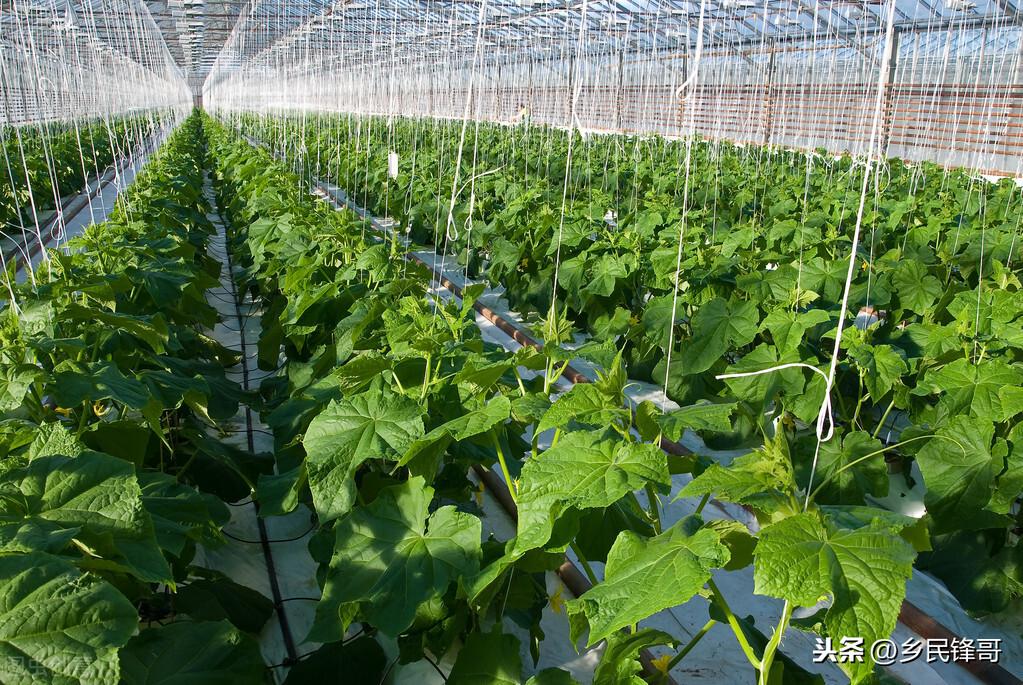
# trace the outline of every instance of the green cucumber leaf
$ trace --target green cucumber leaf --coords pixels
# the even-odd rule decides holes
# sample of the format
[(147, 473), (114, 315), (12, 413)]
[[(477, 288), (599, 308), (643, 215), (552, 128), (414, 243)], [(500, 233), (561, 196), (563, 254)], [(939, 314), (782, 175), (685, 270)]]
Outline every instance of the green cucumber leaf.
[(579, 383), (557, 399), (545, 413), (536, 429), (537, 434), (553, 428), (565, 428), (571, 421), (591, 426), (608, 426), (616, 420), (631, 419), (630, 412), (612, 397), (593, 384)]
[(0, 412), (10, 412), (20, 407), (25, 397), (33, 383), (44, 377), (44, 371), (34, 364), (20, 364), (12, 365), (4, 364), (0, 373)]
[(600, 297), (610, 297), (613, 293), (619, 279), (625, 279), (636, 268), (635, 257), (628, 255), (619, 255), (608, 253), (593, 258), (590, 264), (589, 276), (581, 292)]
[(761, 324), (761, 329), (768, 330), (777, 349), (784, 353), (796, 351), (802, 343), (807, 330), (830, 320), (830, 315), (827, 311), (816, 309), (805, 312), (795, 312), (788, 309), (777, 309), (768, 314)]
[(432, 480), (435, 475), (444, 452), (451, 443), (480, 435), (489, 431), (505, 422), (510, 417), (512, 404), (510, 399), (504, 395), (498, 395), (481, 408), (466, 413), (435, 428), (412, 443), (398, 462), (399, 466), (409, 466), (411, 473)]
[[(865, 496), (883, 497), (888, 494), (888, 474), (883, 452), (879, 453), (883, 448), (882, 442), (863, 431), (855, 431), (844, 435), (837, 433), (831, 440), (821, 443), (812, 489), (820, 488), (814, 498), (816, 502), (828, 504), (863, 504)], [(801, 485), (809, 478), (810, 463), (800, 462)], [(804, 442), (808, 447), (815, 442), (815, 437), (810, 437)], [(813, 454), (811, 446), (806, 452)]]
[(111, 312), (94, 307), (87, 307), (72, 303), (65, 305), (60, 314), (62, 319), (92, 323), (98, 322), (104, 324), (115, 330), (126, 332), (149, 345), (158, 354), (163, 353), (168, 339), (168, 330), (166, 322), (162, 314), (158, 314), (150, 316), (136, 316)]
[(40, 457), (51, 455), (78, 456), (83, 450), (82, 443), (65, 427), (59, 422), (39, 424), (35, 438), (29, 446), (26, 455), (30, 461)]
[(731, 430), (731, 416), (736, 411), (737, 403), (715, 403), (702, 401), (695, 404), (686, 406), (657, 417), (656, 420), (665, 436), (669, 439), (676, 442), (680, 440), (686, 429), (726, 432)]
[(17, 552), (30, 553), (35, 551), (55, 554), (59, 554), (79, 532), (79, 527), (68, 527), (52, 522), (40, 520), (28, 520), (19, 522), (0, 523), (0, 552)]
[(0, 524), (18, 524), (35, 521), (55, 524), (68, 529), (78, 529), (74, 538), (91, 551), (78, 562), (84, 566), (125, 570), (146, 582), (173, 583), (170, 569), (158, 546), (153, 523), (144, 506), (142, 494), (132, 465), (122, 460), (96, 452), (84, 452), (76, 457), (54, 455), (37, 458), (26, 467), (0, 475)]
[(578, 681), (574, 679), (570, 673), (561, 669), (555, 668), (548, 668), (541, 671), (527, 680), (525, 685), (579, 685)]
[(780, 432), (776, 438), (750, 453), (734, 459), (730, 465), (713, 464), (682, 489), (676, 498), (712, 495), (721, 500), (749, 506), (766, 515), (793, 513), (801, 509), (791, 493), (796, 490), (790, 461), (788, 443)]
[(647, 681), (637, 675), (644, 669), (638, 658), (641, 650), (657, 645), (668, 645), (673, 646), (678, 643), (673, 637), (664, 632), (647, 628), (643, 628), (635, 632), (615, 632), (608, 637), (606, 647), (594, 672), (593, 685), (646, 685)]
[(956, 416), (962, 413), (995, 422), (1005, 421), (1023, 411), (1023, 372), (1001, 361), (990, 360), (975, 364), (961, 358), (940, 368), (929, 370), (913, 394), (941, 394), (938, 405), (940, 415), (950, 417)]
[[(791, 367), (772, 372), (743, 377), (729, 378), (724, 381), (738, 399), (751, 403), (755, 407), (769, 407), (778, 393), (797, 398), (804, 393), (804, 387), (809, 388), (804, 377), (810, 371)], [(779, 356), (777, 348), (764, 342), (744, 356), (735, 364), (727, 368), (728, 373), (741, 373), (758, 372), (785, 363), (798, 362), (802, 359), (791, 352)], [(823, 389), (823, 381), (818, 374), (813, 374), (811, 381), (817, 379)], [(820, 407), (819, 400), (814, 403), (815, 409)]]
[(318, 641), (339, 640), (345, 627), (340, 619), (346, 605), (358, 604), (361, 615), (385, 634), (398, 635), (410, 625), (420, 604), (444, 592), (451, 583), (478, 573), (482, 522), (476, 517), (445, 506), (429, 514), (433, 491), (422, 478), (415, 477), (401, 485), (384, 488), (370, 504), (354, 510), (337, 522), (333, 556), (330, 560), (322, 598), (317, 608), (317, 618), (311, 635)]
[(752, 563), (757, 540), (750, 532), (746, 525), (737, 521), (726, 519), (715, 519), (705, 522), (704, 527), (713, 531), (719, 536), (720, 542), (728, 549), (728, 560), (720, 567), (730, 571), (745, 568)]
[[(800, 607), (812, 607), (825, 597), (832, 601), (824, 618), (825, 631), (835, 639), (850, 636), (863, 637), (866, 645), (889, 637), (895, 627), (916, 553), (911, 545), (878, 520), (855, 530), (829, 529), (816, 513), (799, 513), (762, 528), (754, 558), (755, 593), (786, 600)], [(869, 679), (873, 666), (869, 661), (861, 664), (843, 664), (855, 684)]]
[(913, 260), (906, 260), (901, 262), (892, 275), (892, 282), (901, 306), (918, 314), (926, 315), (932, 306), (942, 294), (943, 288), (940, 281), (934, 276), (929, 274), (926, 267), (922, 264)]
[(662, 411), (655, 403), (650, 400), (644, 400), (635, 407), (633, 422), (635, 427), (641, 438), (644, 442), (653, 442), (664, 432), (660, 425), (660, 421), (663, 417)]
[(260, 474), (254, 498), (260, 503), (260, 516), (275, 516), (289, 513), (298, 507), (303, 486), (308, 483), (304, 462), (298, 466), (280, 474)]
[[(81, 436), (81, 440), (90, 448), (132, 462), (138, 470), (143, 466), (154, 435), (150, 428), (128, 419), (123, 420), (101, 421), (94, 424)], [(70, 456), (70, 452), (61, 452)]]
[(487, 633), (474, 632), (469, 635), (461, 649), (447, 680), (448, 685), (520, 685), (522, 665), (519, 651), (520, 641), (513, 635), (499, 632), (499, 628), (495, 628), (495, 632)]
[(61, 371), (54, 374), (54, 396), (58, 404), (63, 407), (72, 407), (97, 400), (112, 399), (132, 409), (140, 410), (147, 409), (149, 404), (155, 401), (146, 385), (137, 379), (125, 376), (116, 366), (109, 362), (98, 362), (90, 365), (81, 365), (80, 369)]
[(966, 610), (980, 614), (990, 614), (1007, 610), (1014, 597), (1023, 596), (1023, 549), (1019, 546), (1005, 546), (1005, 529), (958, 531), (933, 538), (934, 551), (920, 555), (917, 567), (939, 577)]
[(188, 622), (172, 623), (166, 626), (143, 630), (129, 642), (120, 654), (123, 682), (153, 685), (230, 685), (237, 683), (263, 683), (265, 667), (258, 643), (255, 638), (240, 631), (226, 621), (210, 622)]
[(0, 554), (0, 681), (14, 685), (41, 683), (81, 683), (85, 685), (108, 685), (119, 681), (118, 648), (126, 644), (137, 626), (138, 615), (131, 603), (114, 587), (92, 575), (83, 575), (72, 565), (63, 559), (36, 552), (27, 554)]
[(872, 401), (878, 403), (900, 381), (902, 376), (908, 373), (910, 369), (898, 350), (890, 345), (857, 345), (852, 351), (852, 355), (859, 367), (864, 371), (863, 379)]
[(990, 451), (995, 428), (988, 420), (957, 415), (935, 433), (937, 437), (928, 440), (915, 456), (927, 487), (924, 499), (925, 505), (939, 532), (946, 532), (970, 525), (975, 528), (985, 527), (979, 515), (991, 499), (995, 476), (1001, 469), (1001, 459), (995, 459)]
[(274, 613), (274, 606), (272, 601), (257, 591), (234, 582), (226, 577), (216, 578), (195, 580), (179, 590), (174, 599), (175, 610), (199, 621), (214, 621), (227, 620), (240, 630), (257, 635)]
[(222, 540), (219, 529), (231, 519), (226, 504), (214, 496), (201, 493), (192, 487), (178, 482), (172, 475), (155, 472), (144, 472), (138, 478), (143, 503), (152, 520), (157, 541), (162, 549), (180, 557), (189, 540), (214, 544)]
[(670, 483), (666, 461), (662, 452), (655, 445), (631, 443), (603, 431), (579, 431), (567, 434), (554, 446), (524, 464), (518, 496), (519, 520), (515, 551), (520, 553), (542, 546), (550, 540), (556, 520), (571, 509), (606, 508), (629, 492), (642, 488), (647, 483), (666, 486)]
[[(1003, 468), (997, 477), (997, 485), (987, 509), (1000, 514), (1009, 514), (1016, 499), (1023, 491), (1023, 446), (1018, 442), (1014, 441), (1005, 453), (1004, 459), (1005, 463)], [(1023, 424), (1019, 424), (1018, 428), (1023, 428)]]
[(693, 338), (689, 343), (683, 346), (682, 362), (683, 372), (687, 375), (697, 374), (707, 370), (731, 348), (746, 345), (754, 339), (759, 327), (759, 318), (756, 302), (751, 300), (737, 303), (729, 303), (720, 298), (716, 298), (701, 307), (692, 320)]
[(898, 531), (901, 536), (914, 547), (917, 552), (924, 552), (932, 549), (928, 525), (930, 522), (928, 517), (916, 518), (873, 506), (853, 505), (825, 505), (820, 508), (829, 522), (841, 528), (850, 529), (862, 528), (877, 520), (884, 526)]
[[(583, 613), (589, 626), (588, 647), (606, 638), (616, 631), (665, 609), (685, 603), (702, 589), (710, 577), (711, 569), (721, 567), (729, 561), (729, 550), (721, 543), (717, 532), (701, 527), (698, 519), (684, 519), (659, 535), (645, 539), (629, 531), (621, 533), (608, 554), (603, 581), (568, 604), (569, 615)], [(571, 639), (575, 643), (579, 636), (572, 634)], [(576, 621), (571, 624), (575, 629), (580, 623)]]
[(422, 409), (417, 403), (387, 390), (372, 390), (338, 401), (333, 401), (309, 424), (303, 443), (307, 453), (306, 466), (315, 508), (322, 521), (326, 522), (347, 513), (355, 501), (355, 472), (364, 461), (371, 459), (397, 460), (423, 433)]

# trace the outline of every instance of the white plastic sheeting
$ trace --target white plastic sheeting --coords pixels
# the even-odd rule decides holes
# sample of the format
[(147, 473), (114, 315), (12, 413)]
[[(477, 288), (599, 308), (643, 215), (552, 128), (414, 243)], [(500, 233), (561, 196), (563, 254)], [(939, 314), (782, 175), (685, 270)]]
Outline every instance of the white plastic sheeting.
[[(308, 543), (314, 528), (314, 516), (304, 504), (287, 516), (264, 517), (265, 535), (272, 560), (272, 569), (264, 552), (255, 504), (249, 501), (230, 506), (232, 517), (224, 529), (231, 536), (223, 547), (203, 550), (194, 563), (220, 571), (237, 582), (260, 592), (269, 599), (276, 601), (271, 584), (271, 576), (278, 585), (280, 603), (260, 634), (260, 643), (266, 664), (280, 665), (289, 657), (283, 631), (289, 631), (298, 656), (312, 651), (319, 645), (303, 641), (312, 625), (316, 604), (320, 591), (316, 581), (316, 564), (308, 552)], [(255, 381), (266, 374), (258, 370), (255, 357), (255, 344), (260, 334), (260, 309), (247, 294), (240, 302), (226, 245), (225, 226), (216, 212), (209, 217), (217, 228), (217, 233), (210, 243), (208, 252), (221, 263), (221, 285), (207, 292), (207, 300), (220, 314), (221, 320), (211, 332), (212, 337), (227, 348), (243, 352), (240, 365), (227, 370), (227, 377), (246, 388), (259, 386)], [(225, 429), (230, 433), (223, 441), (240, 449), (261, 452), (273, 452), (273, 436), (260, 421), (258, 413), (243, 405), (236, 416)], [(272, 668), (275, 679), (280, 683), (288, 672), (285, 667)], [(206, 195), (213, 202), (212, 188), (207, 180)], [(281, 613), (286, 614), (286, 625), (282, 625)]]

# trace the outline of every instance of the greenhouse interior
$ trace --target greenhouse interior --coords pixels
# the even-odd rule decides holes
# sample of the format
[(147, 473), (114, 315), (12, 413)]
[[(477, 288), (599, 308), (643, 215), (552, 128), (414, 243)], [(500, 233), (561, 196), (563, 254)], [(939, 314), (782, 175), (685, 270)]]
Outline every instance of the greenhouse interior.
[(0, 684), (323, 685), (843, 685), (1023, 684), (1023, 0), (0, 0), (0, 258)]

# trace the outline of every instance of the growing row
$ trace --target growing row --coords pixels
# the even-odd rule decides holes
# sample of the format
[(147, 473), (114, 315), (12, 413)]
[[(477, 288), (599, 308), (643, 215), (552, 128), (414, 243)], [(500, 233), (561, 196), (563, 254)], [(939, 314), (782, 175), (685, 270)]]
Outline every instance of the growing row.
[[(943, 580), (968, 611), (1000, 612), (1022, 593), (1019, 498), (1023, 485), (1019, 414), (1023, 411), (1023, 308), (1018, 251), (1023, 195), (1009, 179), (993, 184), (965, 173), (889, 160), (864, 181), (865, 166), (853, 159), (747, 147), (606, 136), (586, 140), (549, 129), (428, 121), (329, 116), (271, 119), (242, 115), (237, 124), (289, 155), (306, 174), (334, 181), (373, 212), (390, 214), (415, 239), (456, 254), (468, 270), (503, 286), (514, 309), (549, 320), (567, 318), (595, 339), (621, 347), (629, 378), (664, 385), (670, 398), (685, 406), (705, 399), (735, 407), (727, 426), (703, 434), (711, 447), (755, 446), (771, 435), (778, 419), (792, 444), (795, 482), (827, 505), (870, 505), (922, 478), (932, 549), (918, 563)], [(850, 260), (851, 240), (864, 186), (865, 203), (829, 417), (836, 435), (821, 446), (813, 484), (809, 482), (816, 449), (816, 432)], [(805, 364), (754, 377), (718, 378), (729, 374), (757, 372), (783, 364)], [(388, 167), (392, 151), (399, 155), (398, 174)]]
[[(300, 189), (296, 178), (274, 159), (223, 130), (212, 134), (221, 196), (239, 233), (235, 245), (252, 279), (245, 284), (265, 300), (260, 347), (262, 369), (280, 371), (261, 385), (265, 421), (274, 431), (278, 476), (261, 477), (256, 494), (265, 513), (284, 513), (306, 501), (317, 512), (321, 528), (309, 550), (322, 566), (323, 591), (312, 639), (339, 641), (355, 622), (398, 640), (402, 662), (442, 657), (461, 644), (449, 683), (468, 682), (469, 675), (519, 683), (518, 641), (501, 620), (518, 626), (535, 661), (545, 653), (540, 614), (549, 603), (542, 573), (560, 566), (568, 549), (585, 565), (604, 563), (602, 582), (567, 606), (573, 642), (608, 643), (594, 677), (596, 683), (634, 682), (638, 649), (658, 644), (679, 647), (661, 666), (672, 667), (690, 651), (675, 636), (638, 626), (644, 619), (700, 595), (710, 600), (710, 622), (725, 624), (761, 680), (798, 676), (798, 667), (776, 657), (795, 608), (816, 606), (823, 595), (834, 599), (814, 620), (798, 622), (833, 636), (887, 637), (893, 630), (918, 546), (925, 546), (926, 534), (914, 519), (855, 506), (820, 506), (815, 492), (805, 510), (790, 435), (783, 430), (728, 469), (691, 460), (671, 460), (657, 447), (662, 432), (727, 427), (731, 406), (663, 415), (648, 402), (634, 415), (625, 406), (626, 375), (621, 356), (593, 345), (588, 355), (604, 369), (597, 383), (576, 385), (561, 394), (548, 375), (572, 356), (552, 339), (540, 352), (526, 348), (512, 355), (483, 341), (470, 313), (481, 286), (469, 287), (460, 306), (428, 298), (430, 274), (409, 260), (397, 240), (378, 240), (354, 214), (335, 212)], [(755, 534), (734, 521), (705, 519), (700, 512), (675, 522), (663, 516), (672, 476), (694, 471), (695, 478), (681, 495), (705, 502), (708, 494), (755, 507), (765, 523)], [(757, 593), (782, 600), (780, 621), (767, 638), (735, 614), (713, 577), (753, 566)], [(475, 483), (466, 476), (474, 466), (500, 469), (518, 508), (517, 533), (510, 541), (486, 537)], [(849, 668), (854, 682), (869, 680), (874, 667), (868, 663)], [(533, 682), (571, 682), (566, 674), (548, 671)], [(817, 481), (830, 488), (843, 476), (840, 468)]]
[(100, 176), (115, 160), (126, 155), (128, 150), (147, 140), (162, 123), (165, 115), (154, 113), (117, 119), (46, 125), (37, 127), (6, 127), (0, 130), (3, 158), (0, 162), (0, 219), (7, 233), (42, 222), (45, 213), (56, 208), (58, 201), (84, 188), (87, 178)]
[(221, 529), (231, 517), (226, 503), (248, 496), (261, 468), (258, 459), (227, 448), (215, 435), (237, 410), (244, 393), (225, 376), (224, 366), (237, 363), (238, 354), (216, 343), (204, 331), (218, 319), (204, 294), (218, 282), (219, 266), (205, 251), (212, 230), (201, 189), (205, 160), (200, 119), (194, 116), (153, 156), (131, 187), (120, 196), (112, 216), (69, 244), (70, 254), (54, 253), (46, 281), (17, 287), (0, 320), (0, 593), (2, 608), (0, 679), (6, 683), (73, 682), (104, 685), (228, 673), (246, 682), (259, 682), (266, 672), (254, 636), (270, 617), (273, 605), (260, 595), (194, 563), (198, 548), (223, 545)]

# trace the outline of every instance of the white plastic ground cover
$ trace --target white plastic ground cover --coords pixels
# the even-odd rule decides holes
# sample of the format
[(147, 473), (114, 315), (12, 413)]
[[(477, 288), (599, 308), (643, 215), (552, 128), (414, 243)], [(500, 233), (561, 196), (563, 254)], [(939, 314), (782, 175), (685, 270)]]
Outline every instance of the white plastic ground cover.
[[(284, 611), (299, 657), (314, 650), (320, 645), (304, 641), (312, 625), (317, 602), (307, 599), (321, 596), (316, 580), (316, 564), (308, 552), (308, 543), (314, 528), (312, 512), (303, 504), (290, 515), (264, 518)], [(228, 369), (226, 377), (244, 386), (247, 377), (249, 386), (255, 387), (266, 372), (257, 369), (255, 344), (260, 333), (260, 310), (247, 295), (237, 309), (235, 305), (237, 293), (229, 268), (224, 225), (216, 211), (208, 216), (217, 228), (217, 233), (211, 240), (207, 251), (222, 264), (219, 286), (207, 292), (207, 301), (220, 313), (220, 321), (209, 334), (225, 347), (244, 353), (241, 365)], [(239, 583), (258, 591), (273, 601), (270, 574), (260, 541), (255, 505), (250, 501), (230, 507), (231, 520), (224, 530), (231, 535), (224, 546), (214, 549), (199, 548), (194, 564), (219, 571)], [(259, 421), (258, 413), (241, 406), (238, 413), (225, 427), (228, 437), (214, 436), (231, 445), (248, 451), (248, 427), (252, 429), (253, 448), (255, 452), (273, 452), (273, 438), (268, 428)], [(264, 659), (268, 665), (282, 664), (288, 657), (279, 616), (276, 611), (261, 631), (259, 639)], [(271, 670), (277, 683), (283, 682), (288, 668), (276, 667)], [(212, 187), (207, 179), (205, 186), (207, 198), (213, 201)], [(246, 346), (242, 346), (242, 329), (245, 334)]]
[[(907, 599), (959, 636), (969, 638), (999, 638), (1002, 646), (1001, 665), (1016, 676), (1023, 679), (1023, 617), (1009, 612), (979, 620), (969, 617), (944, 585), (924, 572), (916, 571), (907, 584)], [(752, 594), (752, 571), (746, 568), (745, 573), (716, 573), (715, 581), (733, 604), (733, 609), (740, 615), (753, 615), (760, 630), (770, 629), (780, 617), (781, 602)], [(946, 683), (953, 685), (974, 685), (980, 681), (960, 666), (938, 662), (931, 665), (919, 660), (906, 664), (895, 664), (887, 669), (890, 673), (913, 684)], [(810, 672), (820, 672), (828, 682), (842, 683), (848, 680), (837, 668), (812, 663), (814, 637), (798, 631), (788, 631), (782, 645), (783, 652)], [(698, 653), (711, 653), (715, 662), (720, 662), (723, 654), (738, 657), (732, 665), (744, 670), (733, 672), (739, 676), (749, 670), (748, 664), (731, 644), (719, 644), (732, 640), (730, 633), (723, 634), (726, 640), (709, 641), (711, 637), (724, 632), (715, 627), (672, 674), (685, 679), (696, 677), (690, 670)], [(475, 282), (465, 278), (450, 255), (438, 255), (431, 250), (412, 253), (460, 288)], [(320, 182), (318, 186), (324, 196), (365, 216), (379, 230), (390, 231), (396, 224), (390, 219), (373, 217), (349, 200), (343, 190), (334, 184)], [(686, 475), (674, 476), (672, 491), (662, 513), (665, 524), (672, 523), (694, 511), (695, 503), (672, 499), (691, 478)], [(522, 317), (513, 311), (503, 295), (503, 288), (488, 287), (478, 301), (508, 321), (523, 325)], [(921, 515), (917, 507), (907, 506), (902, 502), (920, 503), (923, 499), (918, 487), (911, 489), (893, 482), (892, 492), (884, 504), (903, 513)], [(705, 605), (703, 598), (696, 598), (685, 605), (685, 613), (678, 608), (667, 611), (690, 636), (705, 623), (707, 614), (702, 607), (693, 621), (695, 605)], [(627, 395), (634, 404), (649, 399), (669, 409), (678, 406), (665, 398), (661, 389), (651, 384), (631, 380)], [(709, 449), (695, 433), (688, 430), (679, 442), (687, 448), (726, 464), (746, 450), (721, 451)], [(477, 323), (488, 340), (513, 350), (522, 346), (477, 312)], [(754, 526), (756, 522), (740, 508), (725, 505), (712, 512), (709, 507), (704, 514), (710, 518), (726, 516)], [(591, 378), (595, 377), (594, 367), (583, 359), (575, 359), (571, 366)], [(900, 623), (892, 638), (900, 642), (916, 635)], [(437, 283), (436, 294), (441, 297), (459, 299)], [(656, 627), (659, 615), (642, 624)], [(602, 564), (591, 563), (600, 577)], [(577, 336), (577, 343), (585, 342), (585, 336)]]

